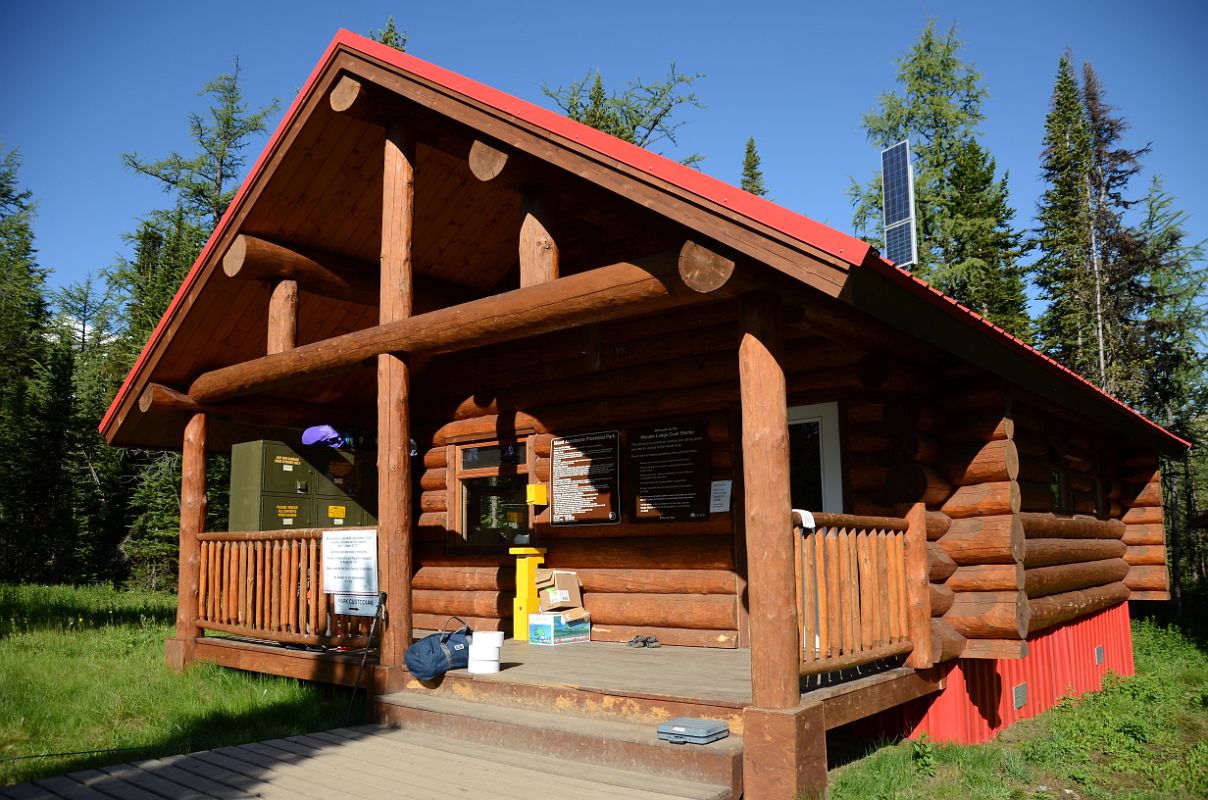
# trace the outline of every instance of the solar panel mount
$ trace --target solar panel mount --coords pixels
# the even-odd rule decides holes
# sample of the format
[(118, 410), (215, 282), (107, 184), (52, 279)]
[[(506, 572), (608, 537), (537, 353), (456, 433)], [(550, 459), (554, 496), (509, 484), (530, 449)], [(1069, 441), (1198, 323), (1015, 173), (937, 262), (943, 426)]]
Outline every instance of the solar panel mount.
[(913, 171), (911, 166), (908, 141), (904, 140), (881, 151), (883, 198), (885, 257), (899, 266), (917, 264), (917, 247), (914, 205)]

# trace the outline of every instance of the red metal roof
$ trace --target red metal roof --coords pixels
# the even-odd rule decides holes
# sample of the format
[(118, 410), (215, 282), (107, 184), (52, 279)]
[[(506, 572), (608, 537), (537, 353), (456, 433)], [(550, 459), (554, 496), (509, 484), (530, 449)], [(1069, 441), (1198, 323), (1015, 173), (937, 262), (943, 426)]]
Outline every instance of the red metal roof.
[(635, 168), (796, 239), (855, 266), (870, 267), (903, 288), (925, 297), (934, 305), (1020, 350), (1060, 378), (1072, 378), (1185, 448), (1189, 443), (1175, 436), (1048, 357), (883, 259), (868, 256), (876, 252), (865, 242), (705, 174), (558, 114), (347, 30), (338, 31), (283, 118), (160, 321), (98, 427), (104, 431), (129, 392), (134, 379), (200, 272), (214, 245), (300, 109), (303, 101), (341, 47), (356, 51), (492, 107), (501, 112)]

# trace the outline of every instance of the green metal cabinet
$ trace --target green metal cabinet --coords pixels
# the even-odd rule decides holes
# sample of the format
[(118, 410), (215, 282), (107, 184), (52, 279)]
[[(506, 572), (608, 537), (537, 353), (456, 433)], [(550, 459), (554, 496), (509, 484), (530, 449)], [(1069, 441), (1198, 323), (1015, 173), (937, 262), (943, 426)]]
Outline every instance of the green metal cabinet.
[(374, 452), (352, 452), (316, 447), (294, 447), (278, 441), (258, 440), (235, 444), (231, 452), (230, 531), (276, 530), (292, 528), (357, 526), (376, 523), (376, 465)]

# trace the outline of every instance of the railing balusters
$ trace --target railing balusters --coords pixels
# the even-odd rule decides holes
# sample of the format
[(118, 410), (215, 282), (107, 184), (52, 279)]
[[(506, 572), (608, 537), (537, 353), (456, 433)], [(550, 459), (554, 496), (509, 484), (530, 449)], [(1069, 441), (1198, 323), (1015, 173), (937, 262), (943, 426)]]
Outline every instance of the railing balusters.
[[(817, 528), (795, 536), (794, 559), (798, 578), (795, 599), (799, 615), (798, 630), (802, 640), (801, 669), (803, 675), (831, 672), (910, 652), (913, 648), (909, 632), (906, 567), (906, 521), (893, 518), (823, 514), (815, 515)], [(352, 624), (359, 631), (363, 619)]]

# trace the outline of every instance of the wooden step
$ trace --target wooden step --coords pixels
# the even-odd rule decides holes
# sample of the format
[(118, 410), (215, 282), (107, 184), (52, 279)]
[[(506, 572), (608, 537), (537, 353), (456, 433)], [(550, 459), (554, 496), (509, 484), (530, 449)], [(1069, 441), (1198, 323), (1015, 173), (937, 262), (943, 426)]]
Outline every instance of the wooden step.
[(469, 742), (508, 748), (521, 760), (535, 754), (567, 762), (616, 768), (648, 776), (663, 776), (699, 783), (706, 797), (740, 797), (743, 742), (739, 735), (705, 745), (674, 745), (658, 739), (654, 723), (627, 722), (564, 712), (555, 704), (547, 704), (545, 708), (559, 708), (558, 712), (460, 699), (428, 693), (402, 692), (376, 699), (380, 721), (410, 731), (420, 731)]
[[(559, 685), (508, 681), (496, 678), (484, 679), (460, 670), (445, 674), (439, 686), (428, 686), (411, 677), (407, 678), (403, 692), (478, 701), (538, 710), (556, 708), (563, 712), (587, 716), (653, 725), (671, 718), (690, 717), (719, 720), (728, 723), (732, 735), (742, 735), (742, 703), (722, 700), (701, 700), (689, 697), (678, 697), (566, 684)], [(387, 703), (395, 695), (384, 695), (376, 699)]]

